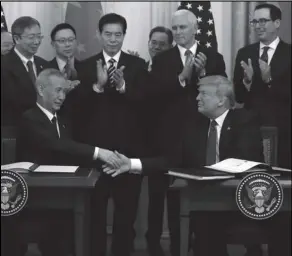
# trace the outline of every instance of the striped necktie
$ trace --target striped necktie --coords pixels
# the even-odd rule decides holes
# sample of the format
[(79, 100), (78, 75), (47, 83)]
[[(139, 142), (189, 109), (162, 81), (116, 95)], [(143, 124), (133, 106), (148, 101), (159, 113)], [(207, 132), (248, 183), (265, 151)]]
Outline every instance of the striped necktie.
[(115, 66), (115, 62), (116, 62), (112, 57), (109, 61), (110, 65), (107, 72), (108, 72), (108, 78), (110, 87), (114, 87), (114, 83), (113, 76), (115, 70), (116, 70)]

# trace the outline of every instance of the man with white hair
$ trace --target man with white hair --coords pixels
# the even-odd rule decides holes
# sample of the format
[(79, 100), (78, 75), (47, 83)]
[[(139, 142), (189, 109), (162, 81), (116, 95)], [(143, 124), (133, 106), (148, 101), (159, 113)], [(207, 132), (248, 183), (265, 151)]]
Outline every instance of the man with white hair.
[[(198, 80), (206, 75), (217, 74), (225, 76), (225, 64), (222, 55), (211, 49), (206, 48), (198, 44), (195, 37), (198, 29), (197, 18), (191, 11), (185, 10), (178, 10), (173, 15), (171, 28), (176, 46), (153, 57), (150, 75), (150, 81), (147, 88), (152, 96), (152, 106), (155, 102), (155, 110), (151, 116), (157, 115), (159, 122), (156, 127), (169, 134), (168, 137), (175, 137), (181, 128), (181, 124), (189, 111), (192, 108), (190, 98), (196, 99), (197, 93), (197, 84)], [(149, 228), (147, 234), (148, 246), (150, 254), (156, 256), (162, 255), (162, 250), (160, 244), (160, 238), (162, 231), (162, 214), (160, 224), (153, 228)], [(178, 255), (179, 243), (177, 237), (179, 237), (179, 219), (177, 222), (173, 221), (170, 228), (171, 240), (171, 247), (172, 255)], [(157, 147), (163, 153), (169, 147), (163, 144)], [(160, 140), (152, 139), (155, 143)], [(152, 138), (156, 138), (154, 133)]]

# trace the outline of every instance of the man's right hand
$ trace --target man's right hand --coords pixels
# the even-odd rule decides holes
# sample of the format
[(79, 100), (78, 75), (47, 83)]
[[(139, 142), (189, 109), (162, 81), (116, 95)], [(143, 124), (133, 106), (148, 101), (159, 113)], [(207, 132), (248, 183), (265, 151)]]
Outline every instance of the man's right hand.
[[(242, 61), (240, 62), (241, 66), (243, 69), (244, 73), (244, 77), (243, 79), (245, 84), (246, 84), (245, 86), (249, 85), (249, 87), (250, 87), (252, 80), (254, 72), (253, 70), (252, 63), (251, 59), (249, 57), (248, 61), (248, 65), (246, 62)], [(248, 90), (250, 89), (248, 88), (247, 88)]]
[(112, 151), (106, 149), (100, 148), (99, 147), (98, 155), (98, 159), (99, 159), (109, 165), (115, 168), (119, 168), (120, 166), (120, 158)]
[(102, 90), (107, 82), (108, 78), (107, 70), (107, 66), (105, 64), (103, 67), (102, 62), (102, 60), (100, 59), (98, 60), (97, 61), (97, 86), (99, 90)]
[(190, 80), (192, 75), (193, 68), (195, 61), (193, 56), (188, 58), (187, 57), (185, 65), (182, 71), (179, 75), (179, 80), (182, 81)]

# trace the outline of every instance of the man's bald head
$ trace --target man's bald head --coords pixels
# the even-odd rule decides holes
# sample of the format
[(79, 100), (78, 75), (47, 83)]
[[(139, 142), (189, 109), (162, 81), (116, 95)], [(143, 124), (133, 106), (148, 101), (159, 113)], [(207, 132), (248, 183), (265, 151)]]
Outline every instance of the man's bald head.
[(195, 37), (197, 30), (197, 19), (195, 15), (190, 11), (183, 9), (175, 12), (172, 17), (172, 30), (175, 42), (179, 45), (185, 48), (190, 49), (195, 43)]

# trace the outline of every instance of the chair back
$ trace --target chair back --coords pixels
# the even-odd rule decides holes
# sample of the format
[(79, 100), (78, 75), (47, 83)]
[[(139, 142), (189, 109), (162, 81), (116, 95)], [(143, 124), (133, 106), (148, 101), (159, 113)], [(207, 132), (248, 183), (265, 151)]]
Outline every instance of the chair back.
[(263, 150), (265, 163), (266, 163), (272, 166), (277, 166), (278, 162), (277, 160), (277, 156), (278, 152), (277, 153), (278, 147), (278, 131), (277, 127), (262, 126), (261, 128), (261, 132), (263, 143)]
[(1, 126), (1, 165), (6, 164), (12, 163), (16, 161), (16, 142), (17, 132), (17, 128), (13, 126)]

